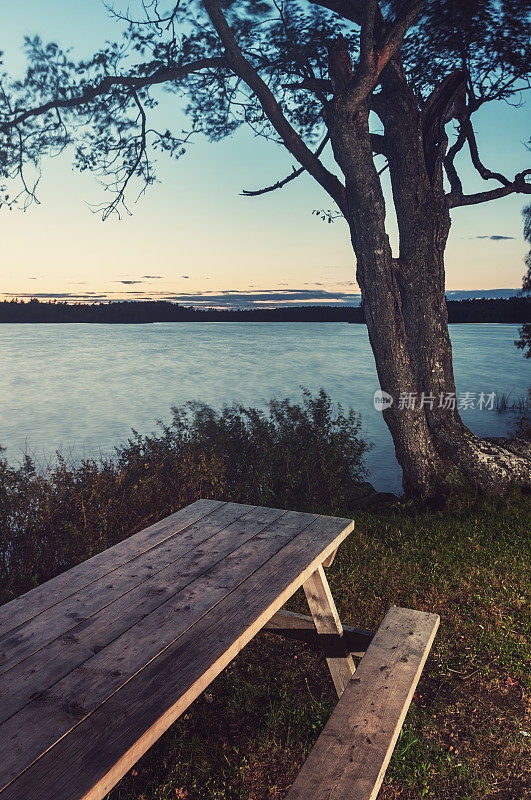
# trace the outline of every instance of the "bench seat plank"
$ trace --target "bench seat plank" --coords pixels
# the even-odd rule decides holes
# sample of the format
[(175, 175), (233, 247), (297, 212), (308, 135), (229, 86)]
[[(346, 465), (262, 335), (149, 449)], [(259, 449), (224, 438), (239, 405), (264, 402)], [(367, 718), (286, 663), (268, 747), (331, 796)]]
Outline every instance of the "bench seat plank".
[(202, 499), (182, 509), (115, 545), (101, 552), (84, 562), (59, 575), (21, 596), (0, 607), (0, 636), (31, 619), (35, 615), (101, 577), (152, 547), (197, 521), (205, 517), (213, 511), (226, 504), (221, 501)]
[(354, 676), (349, 683), (287, 796), (288, 800), (375, 800), (402, 725), (439, 624), (437, 615), (392, 606), (376, 633)]
[[(216, 567), (150, 614), (122, 635), (127, 638), (105, 647), (80, 667), (75, 678), (65, 677), (62, 691), (57, 684), (1, 726), (2, 751), (16, 754), (7, 769), (2, 765), (4, 780), (0, 800), (101, 798), (243, 647), (353, 528), (352, 521), (288, 512), (238, 549), (246, 554), (238, 560), (236, 551), (231, 565), (227, 558)], [(37, 728), (37, 737), (29, 743), (32, 726)], [(270, 531), (276, 526), (276, 536)]]

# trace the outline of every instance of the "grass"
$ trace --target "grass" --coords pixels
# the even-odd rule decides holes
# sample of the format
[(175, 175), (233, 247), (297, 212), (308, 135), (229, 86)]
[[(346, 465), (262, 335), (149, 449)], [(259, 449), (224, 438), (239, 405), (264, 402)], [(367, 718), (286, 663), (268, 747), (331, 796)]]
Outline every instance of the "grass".
[[(522, 800), (531, 781), (530, 761), (531, 721), (525, 714), (529, 689), (530, 501), (516, 494), (503, 501), (483, 501), (455, 495), (445, 511), (422, 511), (406, 503), (376, 514), (355, 510), (367, 444), (362, 438), (358, 415), (334, 407), (323, 390), (313, 397), (304, 391), (301, 403), (273, 400), (265, 412), (235, 405), (217, 412), (200, 404), (173, 410), (173, 422), (149, 437), (136, 435), (110, 459), (71, 465), (60, 459), (43, 472), (28, 458), (16, 469), (0, 457), (0, 602), (5, 602), (202, 496), (353, 517), (357, 528), (342, 546), (328, 576), (343, 622), (375, 630), (392, 603), (438, 613), (442, 622), (379, 796), (380, 800)], [(112, 791), (110, 800), (160, 800), (165, 797), (201, 800), (282, 800), (337, 701), (323, 657), (306, 647), (263, 633), (252, 642)], [(307, 612), (302, 591), (289, 601), (291, 610)], [(521, 417), (519, 435), (529, 435), (529, 417)]]
[[(529, 756), (531, 721), (525, 714), (529, 687), (530, 574), (529, 569), (529, 503), (518, 495), (505, 502), (486, 502), (442, 512), (419, 512), (408, 505), (382, 515), (355, 512), (356, 530), (343, 545), (328, 575), (344, 623), (376, 628), (390, 605), (397, 604), (440, 613), (442, 623), (379, 795), (382, 800), (433, 798), (440, 800), (521, 800), (530, 784)], [(225, 800), (274, 800), (283, 798), (336, 702), (324, 659), (308, 648), (266, 633), (259, 635), (211, 685), (111, 793), (112, 800), (159, 800), (166, 798)], [(289, 602), (290, 609), (306, 612), (303, 594), (299, 593)]]
[(498, 414), (503, 414), (509, 412), (513, 412), (522, 415), (528, 415), (531, 409), (531, 388), (529, 388), (528, 392), (524, 394), (520, 394), (514, 397), (512, 396), (512, 392), (503, 392), (496, 395), (495, 407)]

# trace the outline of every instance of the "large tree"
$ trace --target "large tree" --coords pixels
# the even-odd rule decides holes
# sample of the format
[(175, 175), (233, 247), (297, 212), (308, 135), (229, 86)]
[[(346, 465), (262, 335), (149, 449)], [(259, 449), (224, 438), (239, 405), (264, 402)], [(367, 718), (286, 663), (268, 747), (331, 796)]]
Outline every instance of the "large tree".
[[(444, 254), (454, 208), (498, 199), (513, 193), (531, 193), (527, 170), (513, 177), (489, 169), (482, 161), (472, 117), (488, 101), (518, 102), (529, 81), (530, 25), (524, 0), (244, 0), (182, 0), (175, 5), (141, 1), (137, 17), (116, 7), (110, 11), (124, 27), (124, 38), (107, 44), (89, 60), (78, 63), (54, 44), (45, 45), (37, 38), (26, 42), (29, 66), (23, 81), (3, 80), (1, 98), (2, 170), (5, 178), (19, 178), (26, 201), (35, 197), (35, 184), (29, 177), (32, 166), (38, 168), (42, 154), (73, 145), (77, 166), (98, 172), (113, 195), (103, 214), (121, 209), (128, 189), (138, 178), (147, 185), (154, 180), (152, 153), (157, 150), (181, 155), (187, 138), (173, 131), (158, 131), (151, 121), (158, 98), (155, 87), (168, 89), (191, 116), (191, 130), (219, 140), (244, 123), (256, 133), (284, 146), (300, 165), (291, 174), (250, 195), (278, 189), (302, 173), (309, 173), (330, 197), (349, 226), (370, 340), (382, 389), (396, 400), (384, 413), (404, 475), (405, 490), (418, 495), (434, 493), (460, 477), (489, 492), (501, 492), (512, 482), (531, 485), (531, 461), (522, 444), (481, 441), (465, 427), (452, 400), (455, 390), (444, 290)], [(387, 160), (399, 232), (399, 253), (394, 258), (385, 225), (385, 204), (377, 157)], [(466, 152), (481, 177), (496, 184), (480, 192), (466, 194), (456, 167), (456, 156)], [(328, 168), (326, 149), (330, 147), (336, 171)]]

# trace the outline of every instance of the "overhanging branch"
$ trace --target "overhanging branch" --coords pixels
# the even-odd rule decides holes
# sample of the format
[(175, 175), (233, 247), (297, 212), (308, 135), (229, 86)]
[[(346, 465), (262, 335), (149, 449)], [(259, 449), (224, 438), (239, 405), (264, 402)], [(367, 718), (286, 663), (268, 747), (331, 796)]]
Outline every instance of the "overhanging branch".
[(134, 91), (149, 86), (177, 80), (190, 74), (208, 68), (228, 67), (228, 61), (222, 57), (210, 57), (196, 60), (185, 65), (159, 69), (153, 74), (146, 76), (106, 76), (94, 86), (88, 87), (77, 95), (70, 97), (61, 96), (63, 92), (51, 100), (37, 107), (19, 113), (11, 119), (0, 124), (0, 132), (7, 133), (20, 125), (28, 119), (44, 115), (51, 110), (74, 108), (91, 102), (98, 97), (107, 94), (113, 87), (118, 86)]
[[(276, 190), (282, 188), (286, 185), (302, 175), (307, 171), (305, 167), (301, 167), (297, 169), (293, 168), (292, 173), (285, 178), (278, 181), (274, 184), (258, 190), (243, 190), (241, 194), (248, 197), (262, 195)], [(327, 134), (315, 152), (315, 156), (319, 156), (329, 140), (329, 134)]]
[(243, 54), (217, 0), (202, 0), (205, 9), (223, 45), (229, 65), (233, 70), (251, 90), (258, 100), (267, 118), (280, 137), (288, 150), (328, 193), (342, 211), (346, 213), (346, 196), (345, 187), (337, 177), (326, 168), (300, 137), (287, 119), (274, 95), (253, 66)]
[(526, 182), (526, 177), (531, 174), (531, 169), (528, 169), (516, 175), (514, 181), (506, 185), (482, 192), (466, 195), (454, 190), (445, 196), (450, 208), (455, 207), (478, 204), (503, 197), (513, 193), (531, 194), (531, 183)]

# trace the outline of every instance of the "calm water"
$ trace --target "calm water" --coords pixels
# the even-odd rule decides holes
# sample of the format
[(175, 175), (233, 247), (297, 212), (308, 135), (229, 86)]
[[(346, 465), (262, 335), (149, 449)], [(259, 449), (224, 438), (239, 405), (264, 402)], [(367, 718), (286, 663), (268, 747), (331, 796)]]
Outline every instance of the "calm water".
[[(59, 449), (82, 456), (111, 452), (114, 445), (127, 439), (132, 427), (145, 434), (155, 429), (157, 419), (169, 420), (169, 408), (189, 400), (199, 400), (217, 407), (234, 400), (261, 406), (271, 397), (299, 397), (301, 384), (313, 391), (323, 386), (335, 402), (351, 405), (362, 414), (364, 434), (375, 444), (367, 459), (372, 483), (381, 490), (399, 491), (401, 478), (390, 437), (379, 413), (373, 409), (373, 392), (378, 386), (365, 326), (339, 323), (164, 323), (148, 325), (0, 324), (1, 383), (0, 388), (0, 443), (7, 448), (7, 457), (14, 464), (26, 448), (39, 459), (45, 459)], [(457, 392), (511, 392), (522, 395), (531, 382), (531, 365), (513, 345), (518, 330), (516, 325), (451, 325)], [(491, 411), (463, 411), (465, 422), (479, 435), (504, 435), (509, 418)]]

